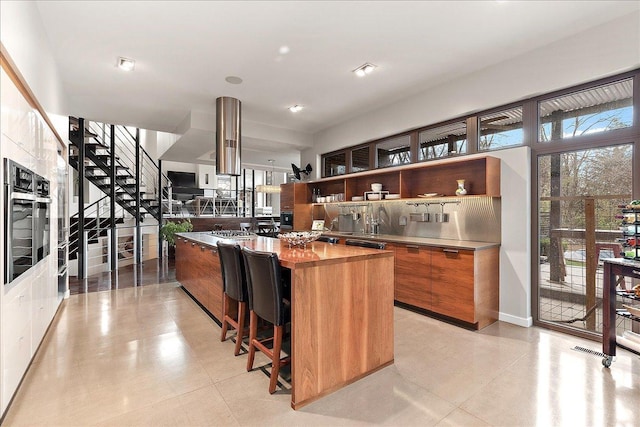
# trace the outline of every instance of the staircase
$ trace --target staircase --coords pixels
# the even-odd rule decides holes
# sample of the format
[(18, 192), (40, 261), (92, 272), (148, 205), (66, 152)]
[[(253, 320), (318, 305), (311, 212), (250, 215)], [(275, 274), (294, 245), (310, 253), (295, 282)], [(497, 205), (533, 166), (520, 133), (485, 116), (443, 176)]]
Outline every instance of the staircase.
[[(110, 134), (112, 126), (89, 122), (89, 127), (85, 126), (83, 138), (85, 153), (84, 161), (85, 177), (106, 195), (110, 197), (112, 184), (115, 187), (115, 202), (135, 218), (139, 215), (141, 222), (147, 214), (161, 222), (161, 205), (158, 199), (158, 193), (157, 186), (159, 170), (157, 165), (144, 150), (136, 157), (136, 139), (125, 126), (114, 126), (114, 136)], [(78, 119), (70, 118), (70, 144), (69, 163), (74, 169), (79, 170), (79, 145), (81, 141)], [(116, 150), (115, 161), (115, 181), (112, 183), (110, 178), (111, 168), (111, 150)], [(135, 164), (137, 158), (141, 160), (140, 176), (136, 176)], [(152, 185), (154, 189), (153, 193), (147, 194), (147, 183)], [(140, 183), (139, 197), (137, 197), (136, 187)], [(137, 204), (139, 199), (140, 205), (138, 211)]]
[[(87, 244), (93, 244), (98, 243), (100, 237), (106, 237), (111, 223), (110, 218), (85, 217), (84, 222), (84, 229), (88, 236), (87, 240)], [(70, 232), (70, 239), (68, 259), (70, 260), (77, 259), (78, 245), (78, 240), (77, 238), (79, 226), (79, 219), (77, 214), (71, 217)], [(120, 224), (124, 223), (124, 218), (116, 218), (116, 224)]]
[[(123, 252), (128, 254), (126, 260), (140, 264), (145, 248), (142, 239), (143, 229), (158, 228), (162, 221), (162, 200), (170, 200), (171, 183), (167, 176), (160, 173), (160, 168), (139, 143), (139, 130), (120, 126), (111, 125), (69, 117), (69, 165), (78, 171), (83, 170), (85, 178), (105, 195), (99, 200), (87, 206), (82, 190), (77, 201), (83, 209), (70, 218), (69, 260), (78, 259), (78, 277), (82, 279), (89, 269), (95, 269), (108, 262), (112, 271), (118, 268), (116, 260), (123, 260)], [(90, 245), (98, 242), (110, 232), (111, 237), (102, 245)], [(153, 219), (143, 225), (144, 218)], [(105, 258), (105, 248), (109, 256)]]

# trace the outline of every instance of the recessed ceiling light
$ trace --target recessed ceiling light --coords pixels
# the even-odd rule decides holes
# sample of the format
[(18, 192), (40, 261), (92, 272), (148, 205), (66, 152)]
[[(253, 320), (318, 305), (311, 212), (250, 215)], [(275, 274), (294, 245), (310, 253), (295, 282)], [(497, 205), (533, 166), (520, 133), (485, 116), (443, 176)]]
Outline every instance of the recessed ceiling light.
[(227, 76), (225, 79), (225, 81), (231, 84), (240, 84), (244, 81), (239, 77), (235, 76)]
[(289, 53), (290, 52), (290, 48), (288, 46), (284, 45), (279, 48), (279, 52), (281, 55), (285, 55)]
[(370, 63), (366, 63), (353, 70), (354, 73), (359, 77), (363, 77), (368, 74), (369, 74), (375, 70), (376, 66)]
[(303, 106), (297, 104), (288, 108), (289, 110), (290, 111), (294, 113), (301, 111), (303, 108)]
[(123, 57), (119, 57), (118, 60), (118, 68), (119, 68), (125, 71), (133, 71), (135, 67), (135, 61), (132, 59), (125, 58)]

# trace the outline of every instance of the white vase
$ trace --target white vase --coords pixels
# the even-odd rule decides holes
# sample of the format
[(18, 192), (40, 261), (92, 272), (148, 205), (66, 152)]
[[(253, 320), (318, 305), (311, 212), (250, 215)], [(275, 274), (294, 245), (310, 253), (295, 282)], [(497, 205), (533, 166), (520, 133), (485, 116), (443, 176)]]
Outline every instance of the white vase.
[(464, 188), (465, 180), (461, 179), (457, 181), (458, 186), (455, 192), (456, 195), (458, 196), (462, 196), (467, 194), (467, 190)]

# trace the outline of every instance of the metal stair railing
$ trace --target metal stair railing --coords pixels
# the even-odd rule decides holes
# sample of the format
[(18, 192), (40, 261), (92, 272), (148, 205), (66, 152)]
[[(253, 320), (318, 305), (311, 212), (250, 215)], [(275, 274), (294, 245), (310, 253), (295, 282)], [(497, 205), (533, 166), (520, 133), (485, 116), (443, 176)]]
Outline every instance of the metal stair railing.
[[(83, 249), (79, 247), (79, 212), (71, 216), (69, 242), (69, 259), (76, 259), (78, 255), (78, 251), (82, 250), (84, 254), (88, 254), (89, 245), (98, 243), (101, 237), (104, 237), (109, 229), (111, 214), (108, 202), (108, 197), (106, 196), (88, 206), (84, 210), (84, 230), (85, 236)], [(100, 260), (99, 264), (103, 263)]]

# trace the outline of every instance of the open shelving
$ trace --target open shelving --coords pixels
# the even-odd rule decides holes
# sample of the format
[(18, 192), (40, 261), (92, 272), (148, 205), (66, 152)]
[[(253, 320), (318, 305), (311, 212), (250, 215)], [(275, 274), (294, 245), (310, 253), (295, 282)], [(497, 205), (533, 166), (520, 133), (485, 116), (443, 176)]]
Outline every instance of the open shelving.
[[(484, 156), (470, 159), (459, 159), (444, 161), (438, 163), (416, 164), (385, 169), (380, 169), (308, 182), (309, 188), (318, 189), (321, 195), (327, 195), (344, 193), (344, 202), (350, 201), (355, 196), (362, 196), (371, 190), (371, 183), (382, 183), (384, 191), (394, 194), (400, 194), (400, 199), (410, 199), (417, 198), (420, 194), (436, 193), (446, 197), (456, 197), (457, 180), (464, 179), (468, 195), (500, 197), (500, 160), (490, 156)], [(398, 201), (393, 199), (389, 201)]]

